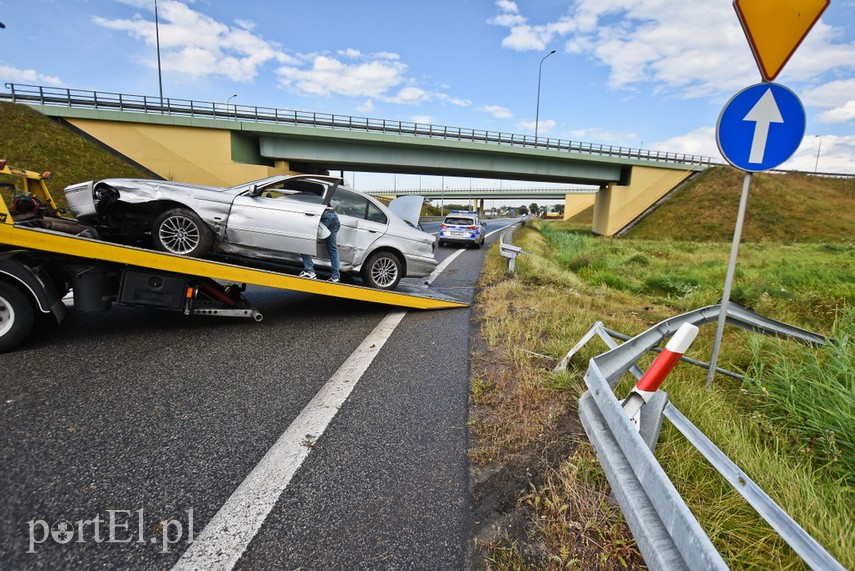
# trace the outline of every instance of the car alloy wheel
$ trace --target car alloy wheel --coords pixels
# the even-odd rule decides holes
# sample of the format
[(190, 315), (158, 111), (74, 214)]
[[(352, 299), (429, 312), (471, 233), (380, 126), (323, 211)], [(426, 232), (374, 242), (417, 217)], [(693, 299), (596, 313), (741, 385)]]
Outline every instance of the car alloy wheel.
[(210, 250), (213, 240), (212, 232), (194, 212), (184, 208), (175, 208), (162, 213), (155, 221), (153, 228), (153, 236), (156, 248), (159, 250), (177, 254), (192, 256), (199, 256)]
[(388, 290), (393, 289), (398, 285), (402, 276), (403, 267), (399, 257), (390, 252), (378, 252), (371, 255), (368, 260), (364, 265), (361, 273), (364, 282), (371, 287)]

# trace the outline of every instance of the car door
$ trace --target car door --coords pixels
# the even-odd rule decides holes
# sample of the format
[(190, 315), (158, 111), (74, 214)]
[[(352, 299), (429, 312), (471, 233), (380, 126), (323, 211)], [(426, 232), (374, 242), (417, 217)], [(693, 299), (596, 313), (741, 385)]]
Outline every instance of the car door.
[(313, 183), (302, 181), (301, 185), (281, 183), (261, 188), (254, 188), (234, 199), (227, 222), (226, 235), (227, 241), (240, 246), (272, 251), (317, 255), (317, 232), (321, 215), (326, 207), (323, 203), (329, 191), (329, 187), (319, 182)]
[(386, 215), (364, 196), (344, 189), (338, 189), (332, 199), (331, 203), (339, 217), (342, 226), (338, 235), (338, 247), (342, 261), (351, 264), (357, 265), (361, 263), (366, 251), (370, 248), (373, 243), (385, 233), (387, 224)]

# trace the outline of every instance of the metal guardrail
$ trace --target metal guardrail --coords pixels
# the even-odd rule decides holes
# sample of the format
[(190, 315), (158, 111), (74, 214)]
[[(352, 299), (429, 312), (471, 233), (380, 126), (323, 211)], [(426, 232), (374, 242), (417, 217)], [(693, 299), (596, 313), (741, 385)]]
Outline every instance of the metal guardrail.
[(515, 261), (517, 256), (521, 254), (529, 254), (531, 253), (518, 246), (514, 246), (511, 241), (514, 233), (518, 228), (522, 226), (522, 222), (515, 222), (503, 230), (499, 237), (500, 247), (500, 254), (504, 257), (508, 258), (508, 274), (513, 275), (515, 271)]
[[(660, 390), (648, 404), (642, 407), (640, 428), (634, 428), (612, 390), (628, 371), (639, 379), (643, 374), (635, 364), (642, 355), (676, 332), (683, 323), (699, 325), (717, 321), (722, 305), (716, 304), (668, 319), (619, 345), (600, 321), (596, 323), (555, 369), (563, 369), (575, 353), (596, 334), (612, 349), (590, 360), (585, 380), (589, 390), (580, 398), (580, 418), (647, 564), (652, 569), (727, 569), (727, 566), (653, 455), (663, 416), (668, 419), (687, 439), (814, 570), (844, 570), (841, 565), (723, 453), (672, 404), (668, 402), (667, 394)], [(729, 325), (764, 334), (786, 337), (814, 345), (824, 344), (827, 339), (821, 335), (767, 318), (729, 303), (726, 318)], [(710, 366), (684, 357), (681, 359), (703, 366)]]
[(547, 150), (662, 162), (708, 166), (724, 163), (707, 156), (665, 152), (500, 132), (379, 119), (224, 103), (206, 102), (166, 97), (137, 95), (10, 83), (5, 83), (5, 88), (11, 93), (0, 93), (0, 100), (43, 105), (208, 118), (324, 128), (444, 139), (448, 140), (516, 146)]

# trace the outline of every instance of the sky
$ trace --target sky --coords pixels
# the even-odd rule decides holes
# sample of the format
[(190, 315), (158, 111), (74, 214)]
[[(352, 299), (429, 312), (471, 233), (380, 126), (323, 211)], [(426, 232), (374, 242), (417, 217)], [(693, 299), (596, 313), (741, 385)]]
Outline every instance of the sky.
[[(762, 80), (731, 0), (421, 0), (241, 0), (157, 0), (157, 27), (154, 0), (0, 0), (0, 82), (157, 96), (162, 85), (164, 97), (337, 114), (531, 135), (536, 131), (542, 137), (722, 158), (716, 143), (716, 123), (723, 108), (737, 92)], [(803, 102), (807, 119), (805, 135), (796, 153), (779, 168), (836, 173), (855, 173), (855, 0), (833, 0), (775, 81), (790, 88)], [(429, 177), (352, 173), (344, 177), (357, 188), (476, 187), (496, 186), (494, 181)], [(157, 34), (162, 68), (158, 74)], [(799, 0), (814, 6), (817, 0)]]

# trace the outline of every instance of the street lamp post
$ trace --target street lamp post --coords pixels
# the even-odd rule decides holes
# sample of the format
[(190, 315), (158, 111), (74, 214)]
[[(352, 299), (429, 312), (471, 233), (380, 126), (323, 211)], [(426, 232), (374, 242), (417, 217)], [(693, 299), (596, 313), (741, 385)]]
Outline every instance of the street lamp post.
[(539, 115), (540, 95), (541, 87), (542, 65), (546, 58), (557, 52), (554, 48), (545, 56), (541, 59), (539, 67), (538, 81), (537, 98), (536, 116), (535, 131), (535, 144), (537, 140), (539, 122)]
[[(227, 113), (228, 111), (229, 104), (231, 100), (232, 99), (238, 96), (237, 95), (237, 94), (234, 94), (227, 99), (226, 108), (227, 106)], [(236, 117), (236, 108), (235, 106), (234, 114)]]
[(159, 88), (160, 102), (161, 108), (163, 105), (163, 92), (162, 83), (161, 60), (160, 50), (159, 31), (159, 22), (157, 5), (157, 1), (155, 0), (154, 4), (155, 10), (156, 43), (157, 57), (158, 70)]
[(822, 136), (818, 135), (814, 136), (819, 139), (819, 141), (816, 158), (815, 167), (815, 173), (819, 172), (818, 171), (818, 163), (820, 155), (821, 148)]

